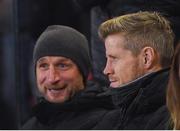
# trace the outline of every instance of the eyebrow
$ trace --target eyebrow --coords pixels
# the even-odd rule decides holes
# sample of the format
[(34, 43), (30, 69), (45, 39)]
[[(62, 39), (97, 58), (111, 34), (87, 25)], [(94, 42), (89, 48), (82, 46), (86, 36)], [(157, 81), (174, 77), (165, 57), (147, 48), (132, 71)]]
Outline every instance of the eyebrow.
[(45, 59), (46, 58), (41, 58), (36, 62), (39, 63), (40, 63), (44, 61)]
[[(73, 61), (71, 59), (67, 58), (57, 58), (57, 61), (62, 62), (68, 62)], [(41, 58), (36, 62), (39, 63), (40, 63), (46, 60), (46, 58)]]

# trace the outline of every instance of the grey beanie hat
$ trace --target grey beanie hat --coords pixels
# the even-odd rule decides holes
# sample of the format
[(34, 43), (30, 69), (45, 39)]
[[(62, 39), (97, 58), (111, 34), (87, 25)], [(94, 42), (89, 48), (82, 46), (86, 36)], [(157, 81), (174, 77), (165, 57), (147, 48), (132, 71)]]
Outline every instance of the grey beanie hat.
[(35, 65), (38, 59), (45, 56), (62, 56), (71, 59), (78, 67), (83, 76), (84, 80), (86, 80), (91, 67), (90, 57), (89, 53), (88, 42), (84, 35), (79, 32), (76, 30), (70, 27), (59, 25), (54, 25), (47, 27), (47, 29), (42, 33), (38, 39), (34, 48), (33, 57), (33, 61)]

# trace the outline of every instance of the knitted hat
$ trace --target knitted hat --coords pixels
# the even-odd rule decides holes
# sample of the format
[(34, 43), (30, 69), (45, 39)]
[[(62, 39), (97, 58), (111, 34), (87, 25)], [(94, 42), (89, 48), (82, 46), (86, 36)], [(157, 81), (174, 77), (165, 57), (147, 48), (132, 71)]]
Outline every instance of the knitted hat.
[(72, 60), (78, 67), (83, 76), (84, 80), (86, 80), (91, 67), (91, 65), (89, 53), (88, 42), (84, 35), (79, 32), (76, 30), (70, 27), (59, 25), (54, 25), (47, 27), (47, 28), (40, 36), (36, 43), (35, 48), (34, 46), (33, 59), (35, 66), (37, 61), (37, 60), (42, 57), (47, 56), (60, 56), (68, 58)]

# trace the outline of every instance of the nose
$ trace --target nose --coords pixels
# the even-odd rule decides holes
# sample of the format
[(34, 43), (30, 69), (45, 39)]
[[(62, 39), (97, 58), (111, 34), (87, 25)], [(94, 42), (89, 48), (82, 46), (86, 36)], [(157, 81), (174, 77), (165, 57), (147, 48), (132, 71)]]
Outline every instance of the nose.
[(106, 65), (103, 71), (104, 74), (107, 75), (114, 73), (113, 72), (112, 66), (111, 65), (109, 61), (110, 60), (107, 60)]
[(50, 67), (49, 70), (48, 78), (48, 82), (51, 84), (53, 84), (57, 83), (60, 79), (60, 72), (59, 71), (55, 71), (57, 70), (53, 67)]

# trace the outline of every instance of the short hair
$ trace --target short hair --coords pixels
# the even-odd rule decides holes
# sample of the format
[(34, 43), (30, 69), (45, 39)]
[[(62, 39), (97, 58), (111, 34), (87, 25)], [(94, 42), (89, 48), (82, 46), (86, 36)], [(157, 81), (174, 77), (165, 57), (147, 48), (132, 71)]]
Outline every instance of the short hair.
[(121, 33), (124, 36), (125, 40), (124, 47), (125, 49), (129, 49), (134, 55), (138, 55), (140, 52), (140, 50), (147, 46), (151, 47), (159, 54), (160, 58), (160, 63), (162, 67), (166, 67), (170, 65), (171, 63), (172, 58), (174, 50), (173, 43), (174, 45), (174, 34), (170, 26), (170, 22), (164, 17), (157, 12), (153, 12), (143, 11), (145, 12), (130, 13), (132, 14), (123, 15), (106, 21), (100, 25), (98, 33), (99, 33), (100, 38), (104, 40), (107, 36), (113, 34), (117, 33)]

